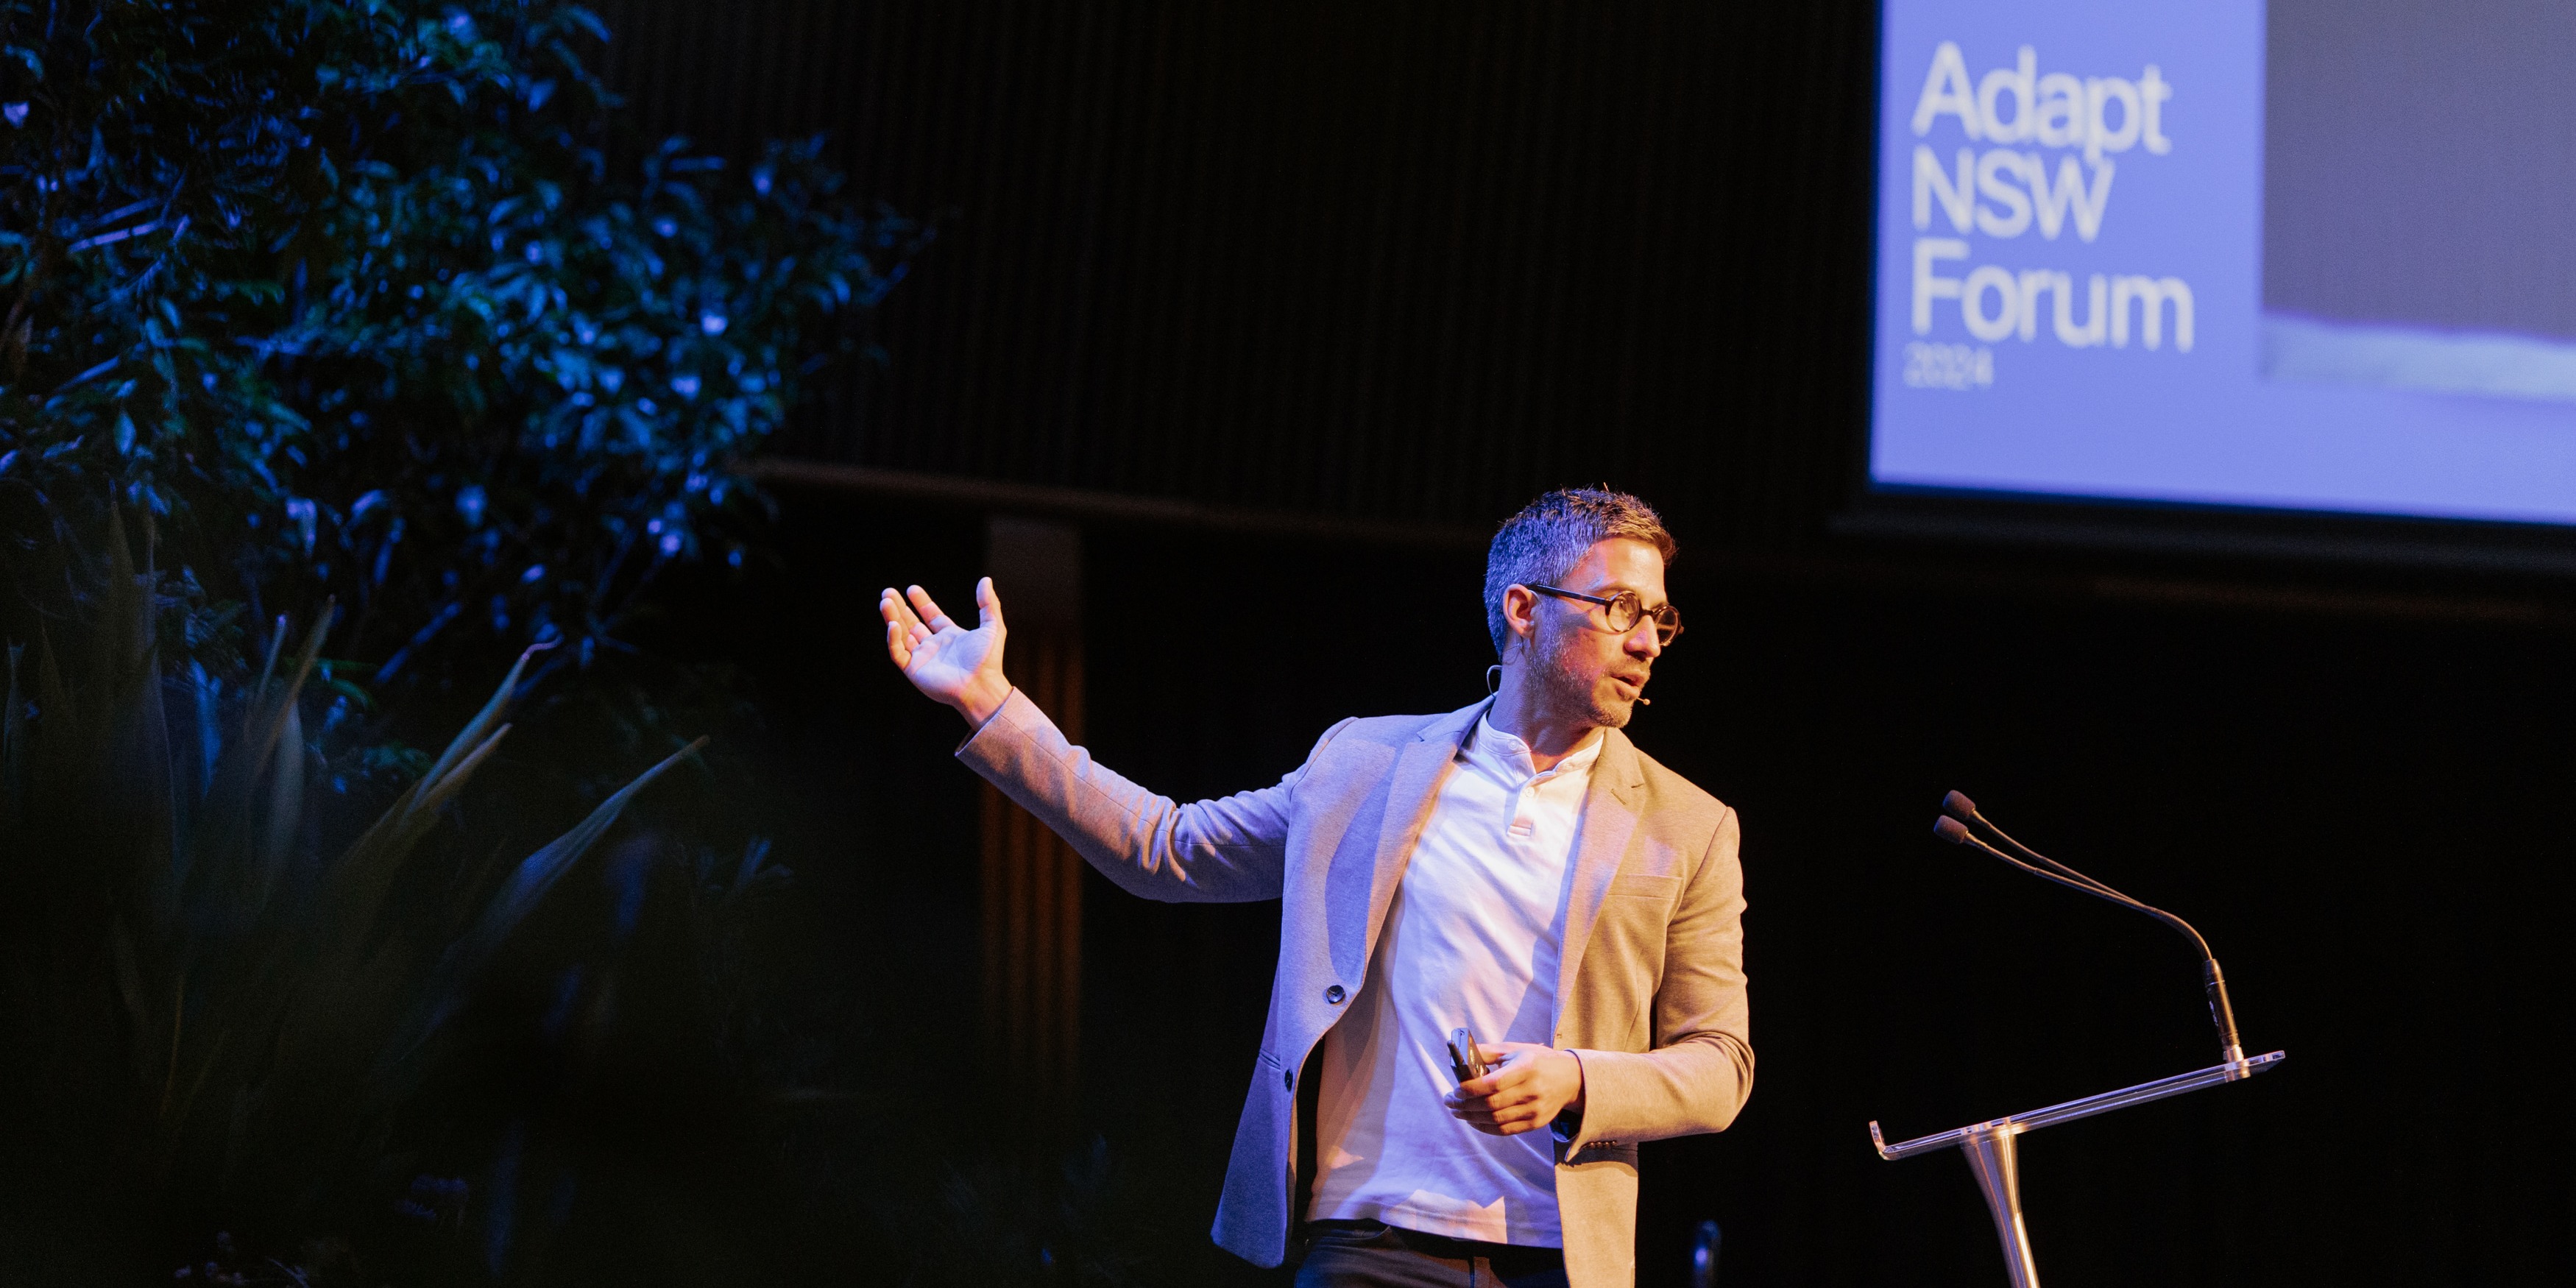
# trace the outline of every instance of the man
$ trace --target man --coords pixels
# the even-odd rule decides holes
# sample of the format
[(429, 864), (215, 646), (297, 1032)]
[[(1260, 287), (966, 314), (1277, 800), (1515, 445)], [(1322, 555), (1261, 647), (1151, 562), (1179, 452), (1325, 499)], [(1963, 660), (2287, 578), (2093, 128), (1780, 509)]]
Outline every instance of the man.
[[(1303, 764), (1273, 787), (1185, 805), (1152, 794), (1090, 760), (1004, 679), (1002, 607), (989, 578), (978, 584), (979, 627), (960, 628), (918, 587), (882, 596), (889, 655), (919, 690), (959, 710), (974, 731), (956, 754), (1129, 891), (1170, 901), (1283, 900), (1283, 937), (1268, 1020), (1213, 1232), (1217, 1243), (1259, 1265), (1279, 1265), (1295, 1231), (1309, 1242), (1298, 1288), (1511, 1284), (1617, 1288), (1633, 1283), (1637, 1143), (1726, 1128), (1748, 1095), (1753, 1069), (1741, 957), (1741, 879), (1734, 811), (1637, 751), (1621, 731), (1681, 621), (1665, 595), (1664, 570), (1676, 547), (1652, 509), (1627, 494), (1574, 489), (1546, 494), (1502, 525), (1490, 548), (1484, 602), (1500, 665), (1491, 698), (1447, 715), (1346, 719), (1326, 732)], [(1464, 1026), (1494, 1071), (1457, 1083), (1446, 1042)]]

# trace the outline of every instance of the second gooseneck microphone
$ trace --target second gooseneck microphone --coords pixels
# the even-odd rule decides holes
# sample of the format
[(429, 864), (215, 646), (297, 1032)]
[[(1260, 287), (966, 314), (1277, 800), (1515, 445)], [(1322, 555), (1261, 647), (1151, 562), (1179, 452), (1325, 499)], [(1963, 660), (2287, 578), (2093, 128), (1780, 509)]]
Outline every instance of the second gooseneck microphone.
[[(2204, 961), (2204, 984), (2212, 1019), (2222, 1041), (2224, 1057), (2229, 1063), (2244, 1063), (2243, 1050), (2223, 975), (2203, 936), (2181, 918), (2126, 895), (2024, 845), (1983, 816), (1969, 798), (1954, 789), (1943, 800), (1944, 815), (1935, 822), (1935, 835), (1949, 843), (1971, 846), (2035, 876), (2135, 910), (2166, 924), (2191, 940)], [(1976, 835), (1971, 825), (1983, 827), (2031, 862), (2005, 852)]]

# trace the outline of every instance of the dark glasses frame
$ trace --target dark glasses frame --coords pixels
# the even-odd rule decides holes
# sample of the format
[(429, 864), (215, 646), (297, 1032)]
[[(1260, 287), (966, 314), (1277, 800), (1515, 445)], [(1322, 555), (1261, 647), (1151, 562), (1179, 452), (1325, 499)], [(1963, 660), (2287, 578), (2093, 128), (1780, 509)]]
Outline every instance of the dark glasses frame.
[[(1650, 619), (1655, 622), (1659, 645), (1669, 646), (1682, 635), (1683, 627), (1678, 609), (1669, 603), (1651, 612), (1645, 609), (1641, 597), (1632, 591), (1622, 591), (1613, 597), (1606, 598), (1546, 585), (1523, 583), (1532, 591), (1568, 600), (1584, 602), (1602, 607), (1604, 624), (1612, 633), (1624, 635), (1634, 630), (1640, 621)], [(1624, 608), (1626, 619), (1625, 626), (1619, 623)]]

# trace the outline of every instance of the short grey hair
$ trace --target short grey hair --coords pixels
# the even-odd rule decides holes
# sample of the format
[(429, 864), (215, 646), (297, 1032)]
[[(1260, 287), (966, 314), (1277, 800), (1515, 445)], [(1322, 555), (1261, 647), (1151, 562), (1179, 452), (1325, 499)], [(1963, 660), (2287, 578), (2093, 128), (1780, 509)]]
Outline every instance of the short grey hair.
[(1501, 524), (1490, 545), (1483, 595), (1490, 635), (1499, 658), (1509, 638), (1503, 604), (1505, 591), (1512, 585), (1554, 584), (1567, 575), (1593, 545), (1608, 539), (1635, 539), (1654, 546), (1668, 566), (1677, 554), (1677, 545), (1655, 510), (1638, 497), (1605, 489), (1563, 489), (1547, 492)]

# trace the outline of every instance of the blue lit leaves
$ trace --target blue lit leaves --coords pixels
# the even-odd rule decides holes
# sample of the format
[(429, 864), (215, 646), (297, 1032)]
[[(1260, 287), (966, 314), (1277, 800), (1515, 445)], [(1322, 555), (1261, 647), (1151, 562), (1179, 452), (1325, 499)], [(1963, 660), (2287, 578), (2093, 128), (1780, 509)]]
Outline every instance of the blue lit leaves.
[[(165, 63), (94, 62), (75, 49), (11, 50), (38, 77), (43, 114), (0, 103), (15, 132), (0, 132), (31, 181), (0, 187), (0, 293), (31, 299), (26, 327), (0, 339), (0, 445), (12, 485), (50, 499), (123, 493), (186, 522), (218, 516), (269, 601), (284, 606), (337, 594), (359, 628), (348, 648), (399, 671), (421, 648), (403, 624), (444, 623), (441, 647), (482, 625), (524, 639), (612, 631), (651, 567), (704, 549), (738, 552), (730, 516), (762, 502), (727, 469), (785, 422), (818, 361), (846, 349), (838, 315), (881, 299), (927, 232), (847, 200), (818, 140), (772, 146), (735, 167), (672, 139), (623, 167), (587, 140), (608, 136), (612, 103), (584, 58), (604, 33), (591, 14), (556, 0), (473, 0), (445, 5), (281, 0), (213, 45), (196, 39), (202, 15), (185, 6), (110, 6), (85, 40), (170, 52)], [(46, 59), (98, 74), (43, 80)]]
[(319, 513), (317, 504), (309, 498), (291, 497), (285, 501), (284, 506), (289, 522), (289, 528), (300, 544), (301, 551), (308, 556), (313, 552), (317, 537)]

